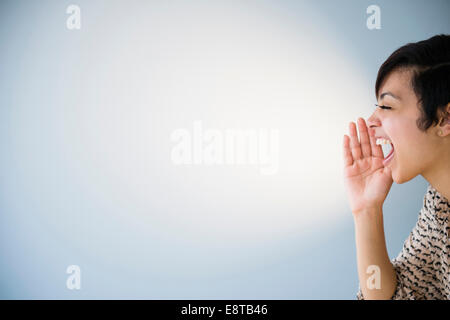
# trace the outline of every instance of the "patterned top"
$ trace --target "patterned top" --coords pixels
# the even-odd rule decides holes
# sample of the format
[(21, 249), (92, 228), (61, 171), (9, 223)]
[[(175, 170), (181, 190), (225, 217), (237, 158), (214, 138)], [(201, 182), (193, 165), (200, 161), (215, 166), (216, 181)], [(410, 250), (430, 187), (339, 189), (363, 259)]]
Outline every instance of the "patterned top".
[[(404, 243), (403, 248), (398, 257), (391, 261), (394, 267), (397, 278), (397, 287), (391, 299), (396, 300), (412, 300), (429, 299), (450, 300), (450, 201), (430, 185), (427, 189), (417, 223)], [(360, 288), (356, 296), (359, 301), (364, 299)]]

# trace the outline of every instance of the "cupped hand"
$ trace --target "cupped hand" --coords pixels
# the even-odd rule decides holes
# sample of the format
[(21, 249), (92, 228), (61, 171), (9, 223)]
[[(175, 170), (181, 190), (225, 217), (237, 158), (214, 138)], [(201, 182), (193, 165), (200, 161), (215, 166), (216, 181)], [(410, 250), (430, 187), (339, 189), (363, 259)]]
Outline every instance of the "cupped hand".
[(354, 122), (349, 123), (349, 136), (344, 135), (343, 142), (344, 170), (344, 178), (350, 205), (353, 214), (355, 215), (367, 209), (374, 208), (381, 208), (391, 187), (393, 182), (390, 168), (383, 165), (383, 153), (380, 145), (376, 145), (375, 137), (375, 133), (372, 128), (368, 128), (364, 119), (359, 118), (357, 122), (358, 123), (359, 139), (357, 133), (356, 126)]

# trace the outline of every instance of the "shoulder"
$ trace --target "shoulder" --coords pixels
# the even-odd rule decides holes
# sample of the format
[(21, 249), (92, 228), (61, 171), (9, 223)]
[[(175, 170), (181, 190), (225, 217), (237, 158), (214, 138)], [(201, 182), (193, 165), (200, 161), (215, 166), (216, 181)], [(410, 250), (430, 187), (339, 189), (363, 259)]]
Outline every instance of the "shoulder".
[(448, 230), (449, 226), (450, 210), (450, 205), (449, 201), (430, 184), (427, 189), (424, 197), (423, 206), (421, 214), (430, 223), (436, 227), (446, 229)]
[(446, 256), (446, 252), (450, 249), (449, 243), (450, 235), (450, 206), (447, 199), (440, 194), (433, 186), (429, 185), (425, 194), (423, 206), (419, 215), (419, 220), (413, 233), (413, 237), (416, 242), (421, 242), (423, 249), (431, 253), (430, 257), (435, 256)]

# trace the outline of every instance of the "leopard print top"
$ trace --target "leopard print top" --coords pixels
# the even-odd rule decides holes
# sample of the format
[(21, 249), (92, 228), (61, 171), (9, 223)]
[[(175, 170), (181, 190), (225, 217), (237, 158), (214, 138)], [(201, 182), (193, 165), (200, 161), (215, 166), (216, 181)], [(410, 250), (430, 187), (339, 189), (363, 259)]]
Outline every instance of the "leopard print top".
[[(433, 187), (430, 184), (424, 197), (423, 206), (419, 214), (418, 221), (409, 236), (405, 241), (401, 252), (397, 257), (391, 261), (396, 272), (397, 280), (397, 287), (391, 299), (398, 300), (412, 300), (429, 299), (450, 300), (450, 294), (450, 203), (448, 199), (443, 196)], [(357, 294), (357, 300), (363, 300), (364, 298), (360, 289)]]

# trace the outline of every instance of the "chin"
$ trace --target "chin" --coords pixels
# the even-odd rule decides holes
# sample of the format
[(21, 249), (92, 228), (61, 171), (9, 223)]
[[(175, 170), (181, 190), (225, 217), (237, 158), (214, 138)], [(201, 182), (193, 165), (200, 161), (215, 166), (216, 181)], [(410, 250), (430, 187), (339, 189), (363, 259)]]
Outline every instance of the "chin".
[(397, 184), (402, 184), (411, 180), (417, 176), (418, 174), (409, 173), (407, 172), (403, 172), (400, 170), (394, 170), (396, 171), (392, 171), (392, 177), (393, 181)]

